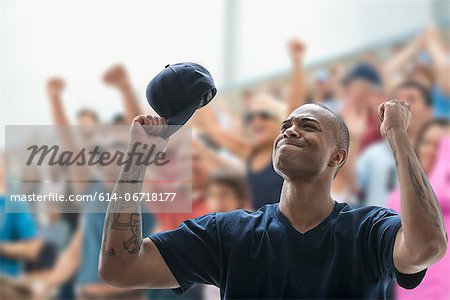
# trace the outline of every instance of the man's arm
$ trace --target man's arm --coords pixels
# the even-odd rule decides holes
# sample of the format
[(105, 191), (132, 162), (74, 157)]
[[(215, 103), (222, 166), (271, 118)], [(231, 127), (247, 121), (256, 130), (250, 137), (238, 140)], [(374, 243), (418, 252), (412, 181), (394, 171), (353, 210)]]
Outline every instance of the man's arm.
[(437, 80), (437, 84), (444, 93), (450, 93), (450, 81), (448, 78), (449, 63), (447, 60), (447, 56), (445, 51), (444, 46), (441, 41), (439, 35), (439, 31), (436, 25), (432, 24), (427, 30), (426, 35), (426, 47), (432, 59), (435, 76)]
[(4, 256), (12, 259), (25, 260), (34, 260), (39, 254), (42, 244), (42, 240), (39, 238), (33, 238), (33, 239), (11, 242), (2, 243), (0, 246), (0, 254)]
[(410, 116), (409, 106), (402, 101), (392, 100), (379, 105), (379, 115), (382, 123), (380, 128), (382, 135), (388, 138), (395, 159), (401, 194), (401, 214), (402, 226), (396, 236), (393, 254), (394, 264), (398, 271), (405, 274), (414, 274), (428, 267), (442, 258), (445, 254), (447, 246), (447, 239), (441, 210), (427, 177), (424, 172), (409, 140), (406, 132)]
[(50, 106), (53, 120), (55, 125), (59, 125), (63, 126), (70, 125), (70, 123), (67, 117), (64, 109), (62, 105), (62, 96), (61, 96), (65, 86), (64, 81), (60, 78), (56, 77), (48, 80), (47, 85), (47, 94), (49, 98), (50, 102)]
[(134, 117), (142, 113), (140, 108), (135, 94), (130, 83), (128, 76), (124, 67), (120, 65), (114, 66), (105, 72), (103, 79), (105, 83), (118, 89), (122, 96), (123, 101), (126, 114), (126, 119), (128, 124), (131, 123)]
[[(65, 87), (63, 79), (55, 77), (50, 79), (47, 83), (47, 92), (50, 102), (50, 106), (53, 120), (55, 125), (62, 127), (57, 129), (59, 134), (58, 136), (63, 146), (74, 153), (79, 153), (75, 140), (74, 135), (69, 127), (70, 123), (67, 117), (62, 104), (62, 93)], [(76, 192), (83, 192), (88, 184), (86, 180), (92, 177), (90, 167), (86, 164), (81, 165), (75, 164), (68, 168), (70, 178), (75, 181), (72, 185)]]
[(247, 159), (252, 151), (252, 147), (248, 140), (242, 136), (235, 132), (233, 132), (222, 126), (211, 105), (211, 104), (199, 109), (196, 113), (195, 120), (201, 130), (217, 144), (222, 147), (226, 149), (237, 156), (243, 159)]
[[(145, 174), (146, 166), (133, 164), (130, 169), (123, 168), (113, 191), (119, 201), (110, 201), (105, 219), (102, 245), (99, 262), (99, 277), (104, 281), (115, 286), (127, 288), (174, 288), (179, 287), (178, 283), (165, 262), (155, 244), (149, 239), (142, 239), (141, 206), (140, 201), (123, 201), (125, 193), (137, 193), (141, 192)], [(139, 142), (149, 145), (155, 145), (158, 151), (163, 151), (168, 143), (159, 136), (167, 124), (163, 118), (154, 117), (148, 115), (135, 117), (131, 129), (130, 147)], [(150, 126), (144, 130), (143, 125)], [(140, 148), (144, 154), (144, 149)]]
[(33, 282), (32, 287), (35, 298), (39, 299), (44, 297), (54, 289), (69, 280), (75, 273), (77, 271), (81, 261), (81, 254), (82, 240), (83, 238), (81, 226), (79, 226), (72, 239), (69, 245), (59, 257), (55, 265), (45, 277), (39, 280)]
[(421, 34), (402, 48), (399, 52), (392, 56), (389, 61), (387, 61), (383, 68), (383, 74), (387, 82), (401, 69), (410, 61), (411, 61), (414, 56), (425, 46), (425, 34), (421, 32)]
[(287, 113), (289, 114), (293, 111), (300, 106), (305, 103), (306, 91), (306, 83), (303, 62), (305, 49), (305, 45), (300, 41), (296, 39), (289, 42), (288, 49), (292, 64), (292, 73), (288, 91), (287, 100), (288, 108)]

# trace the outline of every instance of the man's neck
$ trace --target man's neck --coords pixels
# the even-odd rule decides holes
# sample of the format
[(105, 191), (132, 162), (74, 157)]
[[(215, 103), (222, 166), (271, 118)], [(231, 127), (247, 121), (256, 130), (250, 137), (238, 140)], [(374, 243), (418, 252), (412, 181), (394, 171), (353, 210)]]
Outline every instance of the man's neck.
[(312, 229), (321, 223), (324, 219), (330, 215), (334, 207), (334, 202), (331, 198), (330, 193), (330, 183), (322, 184), (318, 182), (313, 183), (309, 182), (295, 182), (284, 180), (279, 207), (281, 212), (289, 221), (294, 228), (300, 232), (303, 233)]

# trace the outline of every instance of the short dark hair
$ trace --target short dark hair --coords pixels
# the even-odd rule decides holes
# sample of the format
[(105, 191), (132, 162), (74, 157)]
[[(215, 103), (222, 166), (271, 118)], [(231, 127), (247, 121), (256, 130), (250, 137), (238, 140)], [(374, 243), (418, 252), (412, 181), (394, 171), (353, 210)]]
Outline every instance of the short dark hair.
[(208, 179), (207, 183), (207, 187), (208, 187), (214, 184), (223, 185), (229, 187), (234, 193), (242, 205), (247, 200), (248, 196), (248, 188), (246, 180), (244, 176), (236, 172), (226, 170), (224, 171), (218, 171), (212, 174)]
[(334, 135), (336, 144), (339, 148), (344, 149), (348, 152), (349, 151), (350, 137), (349, 130), (345, 122), (342, 117), (326, 106), (322, 104), (318, 103), (312, 103), (315, 105), (319, 106), (330, 113), (332, 115), (334, 123), (335, 123), (334, 130)]
[[(318, 106), (330, 113), (333, 119), (335, 126), (333, 127), (334, 131), (334, 135), (336, 146), (341, 149), (345, 149), (347, 153), (349, 153), (350, 137), (349, 130), (345, 122), (342, 117), (326, 106), (322, 104), (318, 103), (311, 103)], [(335, 173), (334, 172), (334, 179), (337, 175), (337, 174), (342, 166), (338, 167)]]
[(94, 110), (87, 108), (81, 108), (77, 113), (77, 117), (79, 118), (86, 115), (89, 116), (97, 122), (99, 121), (99, 118), (97, 114)]
[(439, 118), (437, 119), (433, 119), (424, 124), (420, 130), (419, 131), (416, 141), (414, 145), (414, 148), (417, 154), (419, 146), (423, 141), (425, 135), (429, 129), (435, 126), (440, 127), (446, 127), (450, 126), (450, 120), (446, 119)]
[(115, 114), (112, 120), (112, 124), (116, 125), (118, 124), (122, 124), (126, 122), (126, 119), (124, 115), (119, 113), (117, 114)]
[(432, 106), (432, 99), (431, 94), (428, 88), (427, 88), (422, 84), (416, 81), (410, 80), (407, 81), (402, 83), (396, 88), (397, 92), (399, 89), (408, 88), (413, 88), (417, 90), (421, 95), (424, 101), (427, 106)]

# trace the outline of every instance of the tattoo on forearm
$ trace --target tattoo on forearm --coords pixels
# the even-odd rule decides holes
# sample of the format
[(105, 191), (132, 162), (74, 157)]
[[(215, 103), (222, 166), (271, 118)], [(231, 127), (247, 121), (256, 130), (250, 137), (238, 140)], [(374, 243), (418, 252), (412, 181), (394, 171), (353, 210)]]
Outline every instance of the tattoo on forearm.
[[(439, 227), (442, 223), (440, 213), (440, 208), (436, 197), (432, 189), (429, 185), (426, 176), (421, 169), (419, 171), (420, 175), (420, 179), (416, 175), (412, 166), (411, 161), (409, 156), (407, 159), (409, 176), (410, 176), (413, 187), (417, 197), (421, 204), (430, 216), (432, 219), (434, 224)], [(432, 194), (433, 202), (429, 201), (428, 194)]]
[(395, 165), (397, 169), (399, 166), (399, 161), (397, 155), (397, 151), (395, 147), (393, 145), (390, 139), (388, 139), (390, 145), (392, 150), (395, 162)]
[(140, 249), (142, 243), (141, 232), (141, 215), (137, 213), (130, 214), (130, 218), (129, 222), (121, 222), (119, 221), (121, 213), (118, 213), (112, 225), (112, 229), (117, 230), (130, 230), (131, 236), (127, 240), (123, 241), (123, 245), (126, 250), (131, 254), (137, 254)]
[[(102, 257), (110, 257), (116, 255), (117, 246), (115, 250), (113, 247), (107, 248), (109, 243), (108, 239), (110, 238), (111, 230), (125, 231), (123, 235), (126, 239), (122, 241), (123, 248), (130, 254), (138, 254), (142, 244), (141, 223), (140, 204), (133, 201), (123, 202), (125, 201), (116, 202), (112, 201), (109, 205), (105, 218), (104, 233), (102, 241)], [(122, 170), (122, 171), (114, 189), (114, 193), (122, 195), (131, 191), (141, 191), (145, 172), (145, 168), (132, 168), (126, 172)], [(125, 220), (129, 217), (129, 220)]]

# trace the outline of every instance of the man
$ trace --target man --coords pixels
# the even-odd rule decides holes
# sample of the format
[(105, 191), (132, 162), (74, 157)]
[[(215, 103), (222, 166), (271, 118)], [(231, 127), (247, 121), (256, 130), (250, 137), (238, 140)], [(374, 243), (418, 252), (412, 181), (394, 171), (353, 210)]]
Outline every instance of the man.
[(203, 132), (214, 142), (238, 157), (246, 164), (246, 177), (249, 184), (252, 209), (256, 210), (265, 205), (278, 202), (283, 180), (275, 171), (272, 164), (272, 144), (278, 133), (279, 124), (290, 112), (296, 108), (305, 96), (304, 72), (303, 63), (305, 51), (305, 47), (303, 43), (296, 39), (289, 42), (288, 49), (292, 64), (292, 81), (298, 82), (289, 86), (286, 104), (267, 94), (261, 94), (253, 95), (246, 108), (246, 112), (243, 119), (245, 128), (245, 136), (222, 126), (210, 104), (196, 114), (195, 118)]
[[(419, 284), (425, 273), (425, 269), (443, 257), (446, 251), (447, 239), (439, 206), (406, 134), (410, 114), (407, 104), (394, 100), (380, 104), (379, 114), (382, 121), (380, 132), (390, 140), (397, 165), (402, 196), (401, 218), (395, 212), (377, 207), (353, 209), (346, 204), (333, 201), (329, 195), (333, 179), (347, 158), (348, 130), (341, 118), (323, 106), (312, 104), (300, 106), (283, 122), (281, 131), (274, 143), (273, 163), (276, 171), (285, 178), (279, 204), (267, 205), (252, 214), (242, 210), (225, 213), (214, 213), (183, 223), (177, 230), (154, 234), (142, 240), (142, 246), (130, 252), (121, 245), (136, 231), (115, 230), (113, 223), (130, 221), (140, 215), (140, 205), (120, 202), (110, 203), (105, 228), (98, 275), (105, 281), (118, 286), (140, 288), (173, 288), (183, 292), (196, 282), (220, 286), (222, 298), (230, 299), (267, 298), (358, 298), (384, 299), (385, 288), (393, 280), (406, 287), (413, 288)], [(166, 142), (159, 136), (162, 129), (147, 130), (152, 136), (148, 136), (140, 124), (164, 124), (163, 120), (148, 116), (138, 116), (134, 121), (131, 131), (134, 141), (153, 143), (163, 150)], [(114, 190), (117, 194), (139, 192), (145, 171), (143, 167), (135, 166), (131, 171), (123, 169)]]
[(42, 240), (38, 237), (37, 223), (26, 202), (17, 202), (8, 204), (14, 206), (15, 213), (6, 213), (6, 197), (4, 155), (0, 152), (0, 275), (4, 275), (12, 277), (20, 277), (22, 274), (24, 262), (31, 261), (37, 258), (42, 246)]
[[(370, 146), (363, 151), (356, 164), (356, 179), (350, 179), (356, 181), (361, 199), (361, 203), (365, 205), (386, 206), (386, 200), (389, 194), (397, 184), (397, 180), (395, 163), (391, 153), (388, 140), (384, 140)], [(433, 112), (431, 96), (428, 90), (419, 83), (412, 81), (407, 81), (397, 87), (394, 92), (394, 98), (402, 99), (409, 104), (413, 117), (407, 131), (407, 134), (412, 144), (414, 144), (417, 136), (423, 125), (432, 118)]]

